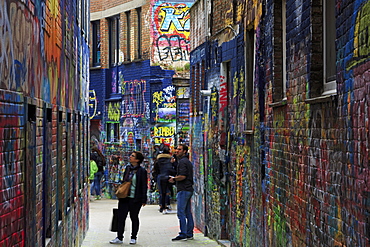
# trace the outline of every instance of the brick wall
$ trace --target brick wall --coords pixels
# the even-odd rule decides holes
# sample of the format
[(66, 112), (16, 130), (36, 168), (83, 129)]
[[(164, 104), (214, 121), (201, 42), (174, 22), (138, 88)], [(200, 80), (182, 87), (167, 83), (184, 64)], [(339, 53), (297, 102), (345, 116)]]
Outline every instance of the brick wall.
[[(101, 68), (109, 68), (109, 17), (120, 15), (119, 27), (120, 27), (119, 37), (120, 37), (119, 41), (120, 53), (124, 57), (119, 61), (122, 63), (133, 61), (140, 58), (144, 60), (149, 58), (151, 46), (150, 35), (150, 22), (148, 18), (152, 18), (150, 12), (151, 8), (150, 1), (127, 1), (109, 1), (105, 0), (96, 2), (92, 1), (90, 10), (92, 14), (102, 11), (108, 10), (114, 7), (121, 6), (119, 11), (103, 18), (100, 21), (101, 49)], [(141, 8), (141, 55), (138, 54), (138, 23), (137, 8)], [(128, 30), (126, 13), (130, 13), (130, 24), (129, 28), (130, 32), (129, 35), (130, 39), (127, 41), (128, 34)], [(129, 54), (127, 50), (128, 44), (130, 48)], [(92, 48), (89, 55), (92, 57)], [(90, 40), (90, 45), (92, 45), (92, 37)]]
[[(3, 1), (0, 5), (2, 15), (0, 27), (3, 31), (0, 39), (1, 47), (8, 47), (0, 59), (0, 212), (0, 246), (71, 246), (81, 244), (83, 237), (87, 230), (88, 198), (86, 180), (89, 150), (87, 138), (89, 133), (88, 116), (88, 90), (86, 86), (88, 75), (88, 50), (86, 32), (81, 25), (88, 20), (79, 19), (79, 24), (73, 17), (79, 15), (78, 9), (72, 2), (61, 8), (59, 3), (53, 5), (49, 2), (42, 6), (30, 1)], [(82, 6), (87, 6), (87, 1), (81, 1)], [(62, 128), (58, 127), (60, 123), (66, 123)], [(61, 153), (60, 159), (56, 158)]]
[[(369, 1), (349, 1), (336, 5), (336, 94), (323, 96), (323, 45), (322, 1), (300, 2), (288, 0), (286, 4), (286, 44), (282, 42), (281, 1), (268, 1), (263, 5), (257, 1), (247, 1), (244, 14), (245, 24), (239, 26), (239, 34), (235, 37), (226, 32), (218, 32), (228, 23), (229, 5), (219, 1), (213, 1), (214, 15), (211, 42), (197, 43), (191, 54), (192, 75), (191, 83), (196, 83), (197, 68), (204, 60), (207, 65), (205, 72), (206, 89), (212, 89), (212, 96), (204, 97), (203, 116), (192, 116), (191, 159), (198, 171), (194, 200), (197, 225), (207, 230), (207, 235), (217, 239), (229, 239), (234, 246), (369, 246), (369, 162), (368, 106), (369, 78), (368, 43), (359, 37), (367, 31)], [(253, 128), (246, 131), (247, 85), (249, 75), (244, 67), (244, 48), (249, 46), (248, 40), (244, 40), (250, 30), (254, 30), (256, 40), (253, 73)], [(225, 63), (230, 63), (231, 77), (226, 88), (221, 86), (224, 79), (221, 72)], [(283, 80), (282, 45), (286, 45), (286, 81)], [(195, 6), (193, 19), (203, 14), (199, 7)], [(227, 96), (226, 106), (221, 103), (222, 95)], [(286, 93), (284, 97), (283, 88), (286, 82)], [(205, 191), (201, 190), (204, 183)]]

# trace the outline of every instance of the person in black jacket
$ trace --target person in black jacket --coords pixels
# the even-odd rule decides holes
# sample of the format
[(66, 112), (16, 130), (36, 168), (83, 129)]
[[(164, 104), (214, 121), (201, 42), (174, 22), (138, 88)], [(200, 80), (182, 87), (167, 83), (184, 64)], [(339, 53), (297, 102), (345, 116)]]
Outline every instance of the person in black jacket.
[(90, 160), (94, 160), (96, 163), (98, 167), (98, 171), (95, 173), (93, 182), (91, 186), (91, 194), (92, 196), (95, 190), (95, 198), (98, 200), (102, 199), (101, 198), (101, 189), (100, 185), (102, 176), (103, 178), (104, 172), (104, 167), (106, 163), (105, 157), (104, 156), (100, 150), (95, 146), (94, 146), (90, 155)]
[(118, 226), (117, 237), (109, 242), (112, 244), (123, 244), (123, 237), (125, 226), (125, 222), (129, 212), (132, 223), (131, 231), (131, 237), (130, 244), (136, 244), (137, 239), (137, 235), (139, 228), (139, 214), (141, 207), (146, 205), (147, 199), (147, 172), (144, 168), (139, 165), (144, 161), (144, 157), (142, 153), (137, 151), (133, 151), (129, 158), (130, 163), (125, 169), (123, 177), (123, 181), (131, 181), (131, 185), (130, 192), (127, 198), (119, 198), (118, 209)]
[(170, 154), (169, 148), (165, 145), (162, 149), (160, 154), (158, 155), (154, 165), (154, 176), (157, 175), (156, 179), (160, 195), (160, 210), (158, 210), (164, 214), (166, 214), (169, 209), (170, 204), (169, 200), (169, 196), (168, 193), (170, 188), (169, 177), (173, 176), (177, 173), (176, 172), (173, 168), (173, 164), (171, 161), (172, 157), (173, 158)]

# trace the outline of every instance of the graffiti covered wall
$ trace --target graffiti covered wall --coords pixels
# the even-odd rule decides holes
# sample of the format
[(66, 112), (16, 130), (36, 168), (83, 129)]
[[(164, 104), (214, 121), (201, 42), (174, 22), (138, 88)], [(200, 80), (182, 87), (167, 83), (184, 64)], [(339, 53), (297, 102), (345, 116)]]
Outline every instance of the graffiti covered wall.
[[(368, 101), (366, 97), (369, 65), (367, 58), (368, 44), (359, 38), (364, 34), (369, 6), (368, 1), (351, 1), (344, 5), (336, 4), (337, 21), (336, 86), (337, 94), (322, 102), (310, 97), (310, 84), (314, 83), (307, 64), (313, 63), (317, 64), (321, 61), (314, 57), (314, 52), (304, 48), (312, 45), (312, 40), (305, 41), (289, 36), (288, 61), (295, 61), (293, 72), (288, 72), (291, 78), (287, 86), (287, 107), (268, 108), (267, 123), (268, 156), (267, 160), (269, 181), (268, 192), (268, 232), (270, 246), (288, 244), (294, 246), (304, 245), (315, 246), (325, 244), (336, 246), (367, 246), (369, 242), (369, 234), (363, 229), (368, 229), (369, 189), (367, 185), (369, 181), (368, 158), (368, 146), (369, 136), (367, 135)], [(310, 36), (303, 22), (295, 28), (300, 34)], [(348, 29), (340, 24), (343, 18), (350, 20), (352, 28)], [(310, 8), (303, 4), (302, 8)], [(302, 48), (296, 50), (297, 45)], [(301, 15), (299, 11), (295, 13)]]
[[(323, 77), (322, 30), (315, 21), (326, 15), (321, 1), (286, 1), (286, 81), (282, 81), (281, 19), (281, 6), (276, 5), (276, 1), (267, 1), (264, 6), (258, 1), (246, 1), (245, 9), (237, 4), (234, 9), (243, 10), (246, 26), (234, 27), (235, 36), (230, 32), (219, 32), (215, 40), (201, 44), (191, 52), (191, 158), (196, 170), (196, 192), (193, 200), (195, 204), (196, 224), (214, 239), (228, 239), (233, 246), (369, 246), (369, 240), (369, 127), (369, 64), (368, 19), (370, 6), (368, 1), (358, 0), (343, 2), (335, 2), (336, 33), (335, 46), (335, 89), (328, 92)], [(215, 31), (222, 30), (222, 24), (238, 21), (238, 16), (231, 17), (232, 13), (225, 1), (213, 1), (215, 25), (211, 26)], [(221, 18), (216, 11), (225, 8), (226, 15)], [(252, 117), (245, 114), (252, 103)], [(249, 116), (253, 122), (252, 127), (247, 129)], [(202, 89), (208, 89), (203, 95), (196, 94)], [(253, 46), (253, 52), (243, 50)], [(248, 63), (253, 63), (252, 74)], [(207, 68), (201, 74), (203, 63)], [(203, 80), (207, 85), (202, 88)], [(203, 13), (197, 9), (200, 17)], [(280, 93), (280, 100), (275, 96)]]
[(183, 1), (170, 1), (152, 0), (152, 15), (153, 13), (151, 35), (152, 43), (152, 52), (151, 63), (161, 65), (165, 67), (180, 68), (189, 62), (190, 42), (190, 19), (189, 10), (192, 4), (193, 0)]
[[(86, 37), (81, 35), (87, 28), (80, 23), (83, 19), (85, 24), (88, 19), (87, 13), (88, 3), (83, 0), (78, 8), (72, 3), (65, 4), (59, 1), (23, 1), (7, 0), (0, 2), (0, 161), (0, 187), (0, 228), (0, 246), (68, 246), (79, 245), (82, 241), (88, 225), (88, 206), (86, 181), (88, 158), (87, 138), (89, 129), (88, 120), (88, 61), (89, 51)], [(55, 157), (58, 152), (61, 156)]]

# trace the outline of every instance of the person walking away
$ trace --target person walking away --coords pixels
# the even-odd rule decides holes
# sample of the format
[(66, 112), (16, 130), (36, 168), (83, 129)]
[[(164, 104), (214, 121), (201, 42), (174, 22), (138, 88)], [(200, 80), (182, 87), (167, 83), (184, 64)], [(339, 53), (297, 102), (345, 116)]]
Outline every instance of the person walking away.
[(169, 177), (175, 175), (175, 170), (173, 169), (173, 165), (171, 161), (172, 156), (170, 154), (169, 148), (166, 146), (164, 146), (162, 152), (157, 157), (156, 161), (154, 165), (155, 174), (158, 174), (157, 179), (156, 177), (157, 184), (159, 188), (160, 198), (160, 207), (159, 211), (163, 213), (164, 214), (168, 213), (167, 210), (170, 210), (169, 191)]
[(101, 183), (101, 179), (104, 173), (104, 166), (106, 165), (106, 161), (104, 156), (100, 150), (95, 146), (94, 146), (90, 155), (90, 159), (94, 160), (96, 162), (98, 169), (94, 176), (94, 180), (91, 187), (91, 194), (92, 196), (95, 190), (95, 198), (98, 200), (102, 199), (101, 198), (101, 189), (100, 185)]
[(132, 224), (131, 231), (131, 237), (130, 244), (136, 244), (137, 240), (137, 235), (139, 228), (139, 214), (141, 207), (146, 205), (147, 199), (147, 172), (144, 168), (139, 165), (144, 161), (144, 157), (142, 153), (137, 151), (133, 151), (129, 158), (130, 164), (126, 166), (123, 177), (123, 181), (131, 181), (131, 186), (130, 191), (128, 197), (124, 198), (120, 198), (118, 204), (118, 226), (117, 237), (109, 242), (112, 244), (122, 244), (124, 235), (125, 223), (128, 213), (130, 213), (130, 217)]
[[(98, 167), (95, 161), (91, 159), (90, 162), (90, 173), (89, 180), (91, 184), (90, 186), (92, 186), (92, 185), (94, 178), (95, 174), (98, 170)], [(90, 196), (92, 196), (91, 194)], [(90, 200), (92, 200), (91, 198)]]
[(177, 215), (179, 220), (180, 226), (180, 230), (179, 235), (172, 239), (172, 241), (177, 241), (182, 240), (184, 241), (193, 239), (194, 222), (191, 210), (191, 198), (194, 192), (193, 185), (193, 166), (187, 156), (188, 148), (185, 144), (180, 144), (177, 148), (177, 160), (178, 158), (177, 175), (174, 177), (170, 177), (169, 182), (173, 183), (176, 182), (177, 192)]

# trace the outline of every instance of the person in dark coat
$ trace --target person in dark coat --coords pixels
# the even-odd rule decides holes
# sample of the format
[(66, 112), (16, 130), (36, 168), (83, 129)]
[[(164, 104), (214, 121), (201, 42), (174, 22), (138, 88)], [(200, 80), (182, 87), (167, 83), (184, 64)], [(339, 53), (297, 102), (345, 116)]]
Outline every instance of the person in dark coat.
[(168, 193), (170, 188), (169, 177), (174, 175), (177, 173), (176, 172), (173, 168), (173, 163), (171, 162), (172, 156), (170, 153), (168, 146), (164, 146), (161, 151), (161, 152), (157, 157), (156, 161), (154, 165), (154, 170), (155, 170), (154, 174), (158, 174), (156, 179), (159, 190), (160, 196), (160, 209), (159, 211), (164, 213), (165, 215), (169, 209), (170, 204), (168, 199), (166, 198), (169, 198)]
[(117, 237), (109, 242), (112, 244), (122, 244), (124, 235), (125, 223), (128, 213), (130, 213), (130, 218), (132, 223), (131, 232), (131, 237), (130, 244), (136, 244), (137, 240), (137, 235), (139, 228), (139, 213), (142, 207), (146, 205), (147, 199), (147, 184), (148, 178), (146, 169), (140, 166), (144, 159), (143, 153), (137, 151), (133, 151), (129, 158), (130, 163), (125, 169), (123, 177), (123, 181), (131, 181), (131, 185), (130, 192), (127, 198), (119, 198), (118, 209), (118, 226)]

